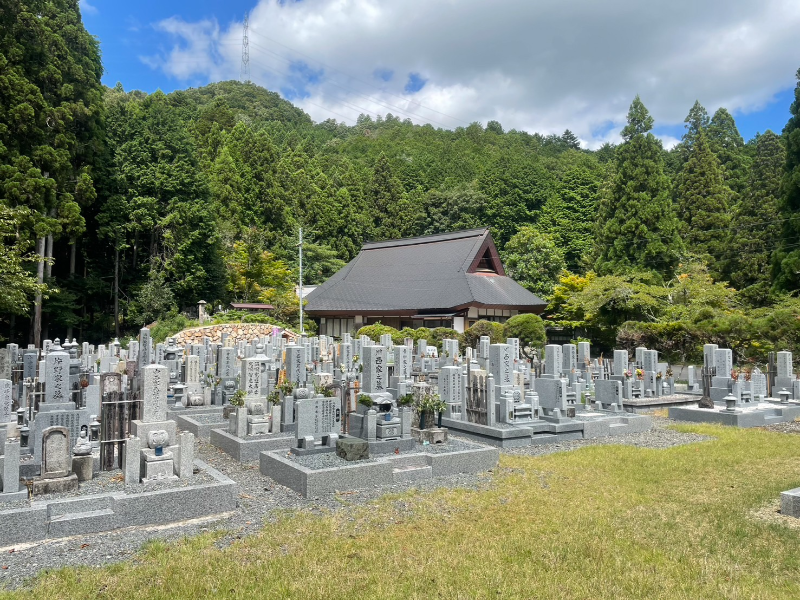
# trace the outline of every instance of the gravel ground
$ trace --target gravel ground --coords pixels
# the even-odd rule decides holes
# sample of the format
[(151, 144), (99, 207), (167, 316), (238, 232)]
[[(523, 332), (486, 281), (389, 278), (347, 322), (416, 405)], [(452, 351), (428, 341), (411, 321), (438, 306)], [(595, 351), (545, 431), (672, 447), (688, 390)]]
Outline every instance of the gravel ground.
[(800, 422), (795, 421), (786, 422), (773, 424), (762, 427), (762, 429), (775, 432), (784, 433), (800, 433)]
[[(214, 530), (227, 532), (217, 543), (221, 547), (260, 530), (264, 522), (274, 520), (277, 510), (298, 509), (319, 513), (326, 510), (346, 510), (373, 500), (386, 493), (394, 493), (413, 488), (423, 492), (441, 488), (477, 489), (491, 484), (491, 474), (466, 474), (306, 499), (260, 474), (257, 463), (241, 464), (207, 442), (196, 440), (196, 456), (235, 481), (238, 485), (239, 503), (237, 510), (223, 517), (202, 519), (171, 526), (126, 529), (51, 541), (38, 542), (0, 551), (0, 588), (13, 589), (24, 585), (25, 581), (43, 569), (83, 565), (99, 566), (131, 559), (145, 542), (151, 539), (174, 540)], [(707, 440), (707, 436), (679, 433), (664, 428), (671, 422), (665, 419), (654, 419), (654, 427), (650, 432), (590, 440), (579, 440), (550, 445), (507, 450), (502, 452), (535, 456), (576, 449), (587, 445), (606, 444), (622, 444), (653, 448), (664, 448)], [(97, 491), (107, 491), (117, 484), (111, 481), (114, 472), (101, 476), (92, 483)], [(462, 448), (475, 447), (472, 442), (451, 437), (451, 444)], [(425, 446), (426, 451), (440, 452), (445, 449), (435, 446)], [(202, 473), (195, 477), (208, 477)]]
[(616, 444), (655, 449), (663, 449), (681, 445), (713, 440), (713, 437), (691, 433), (681, 433), (665, 427), (680, 422), (663, 418), (653, 417), (653, 428), (645, 432), (583, 440), (571, 440), (560, 443), (504, 449), (504, 453), (516, 455), (539, 456), (574, 450), (588, 446)]

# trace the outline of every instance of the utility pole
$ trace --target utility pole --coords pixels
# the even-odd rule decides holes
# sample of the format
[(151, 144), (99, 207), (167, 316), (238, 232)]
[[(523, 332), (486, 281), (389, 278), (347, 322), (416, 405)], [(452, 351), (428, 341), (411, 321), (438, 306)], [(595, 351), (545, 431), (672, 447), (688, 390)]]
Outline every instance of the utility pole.
[(304, 334), (303, 313), (303, 251), (303, 237), (302, 226), (299, 230), (299, 244), (298, 242), (299, 253), (299, 313), (300, 331), (301, 335)]
[(240, 81), (247, 83), (250, 81), (249, 48), (248, 30), (249, 22), (249, 13), (246, 13), (244, 19), (243, 30), (242, 55), (240, 73)]

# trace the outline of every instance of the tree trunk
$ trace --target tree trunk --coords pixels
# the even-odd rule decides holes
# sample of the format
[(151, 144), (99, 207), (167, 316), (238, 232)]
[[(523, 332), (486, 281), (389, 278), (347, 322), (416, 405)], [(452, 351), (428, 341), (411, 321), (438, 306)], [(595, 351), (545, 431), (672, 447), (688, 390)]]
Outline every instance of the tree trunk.
[(120, 334), (119, 323), (119, 275), (118, 277), (119, 269), (119, 249), (118, 246), (115, 250), (114, 277), (114, 311), (115, 333), (115, 337), (119, 338)]
[(76, 248), (77, 244), (75, 239), (72, 239), (70, 243), (70, 254), (69, 275), (71, 279), (74, 276), (76, 268)]
[[(33, 324), (30, 339), (30, 343), (34, 344), (34, 347), (40, 348), (41, 338), (42, 314), (41, 310), (42, 306), (42, 293), (38, 290), (35, 301)], [(37, 240), (37, 252), (40, 258), (37, 267), (37, 283), (41, 285), (44, 279), (45, 240), (46, 238), (42, 237)]]
[(49, 234), (46, 239), (46, 255), (47, 261), (45, 265), (45, 277), (49, 280), (52, 276), (52, 267), (53, 245), (53, 235)]
[[(76, 266), (76, 248), (77, 244), (75, 239), (70, 239), (70, 251), (69, 274), (69, 278), (72, 279), (74, 278)], [(68, 340), (72, 339), (73, 335), (73, 328), (71, 324), (67, 327), (66, 338)]]

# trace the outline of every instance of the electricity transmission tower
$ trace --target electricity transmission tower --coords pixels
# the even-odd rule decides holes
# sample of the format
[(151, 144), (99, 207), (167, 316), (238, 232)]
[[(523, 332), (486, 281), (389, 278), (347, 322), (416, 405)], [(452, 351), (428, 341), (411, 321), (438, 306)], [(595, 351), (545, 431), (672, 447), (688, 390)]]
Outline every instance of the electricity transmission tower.
[(242, 53), (240, 76), (240, 81), (245, 82), (250, 82), (249, 48), (248, 31), (249, 17), (249, 13), (245, 13), (243, 28)]

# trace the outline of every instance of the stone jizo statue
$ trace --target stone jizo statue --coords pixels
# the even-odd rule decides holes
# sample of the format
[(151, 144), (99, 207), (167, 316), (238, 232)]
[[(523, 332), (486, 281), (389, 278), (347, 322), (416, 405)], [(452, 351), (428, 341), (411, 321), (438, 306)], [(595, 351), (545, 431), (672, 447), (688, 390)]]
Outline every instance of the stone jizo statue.
[(92, 446), (90, 441), (85, 430), (81, 430), (80, 435), (72, 451), (74, 456), (86, 456), (92, 454)]

